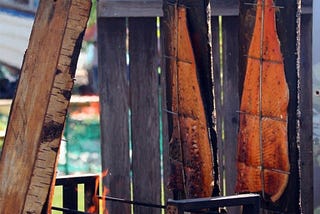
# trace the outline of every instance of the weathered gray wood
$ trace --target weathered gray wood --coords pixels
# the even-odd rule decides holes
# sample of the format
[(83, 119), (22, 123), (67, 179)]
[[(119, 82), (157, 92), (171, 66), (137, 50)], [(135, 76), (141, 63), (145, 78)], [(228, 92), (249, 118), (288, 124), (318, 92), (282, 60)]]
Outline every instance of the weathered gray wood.
[[(233, 195), (236, 182), (237, 170), (236, 165), (238, 132), (239, 126), (239, 112), (240, 100), (238, 83), (239, 85), (239, 76), (234, 74), (239, 74), (239, 42), (238, 38), (239, 26), (239, 17), (237, 16), (222, 17), (222, 60), (223, 74), (222, 90), (223, 94), (222, 103), (223, 115), (219, 115), (223, 118), (223, 146), (225, 185), (225, 192), (227, 196)], [(240, 213), (240, 207), (228, 207), (228, 213)]]
[(161, 65), (160, 84), (161, 101), (160, 110), (162, 114), (162, 140), (163, 150), (162, 154), (163, 160), (163, 174), (164, 196), (164, 202), (165, 202), (169, 199), (170, 199), (174, 198), (173, 197), (171, 190), (170, 192), (168, 186), (170, 174), (170, 170), (169, 149), (169, 140), (168, 115), (169, 113), (167, 109), (167, 98), (166, 87), (167, 89), (166, 82), (166, 77), (165, 62), (166, 62), (164, 54), (164, 34), (163, 36), (164, 28), (164, 22), (163, 24), (164, 19), (162, 17), (160, 20), (161, 35), (160, 38), (160, 55)]
[[(163, 16), (162, 5), (162, 0), (117, 0), (119, 1), (113, 0), (100, 0), (98, 3), (98, 16), (103, 17), (152, 17)], [(211, 8), (211, 16), (235, 16), (239, 15), (239, 1), (235, 0), (210, 0)], [(312, 0), (302, 0), (303, 9), (303, 13), (312, 14), (312, 3), (311, 5)]]
[[(129, 18), (129, 35), (130, 77), (130, 87), (131, 109), (132, 115), (131, 119), (132, 135), (132, 158), (133, 180), (133, 188), (134, 200), (148, 203), (161, 204), (161, 188), (160, 165), (160, 151), (159, 134), (160, 130), (159, 105), (159, 81), (158, 73), (159, 59), (157, 47), (156, 26), (156, 18)], [(140, 206), (134, 206), (134, 213), (160, 213), (160, 209), (142, 207)]]
[(320, 164), (319, 160), (320, 154), (320, 54), (319, 50), (320, 46), (320, 37), (318, 36), (320, 32), (320, 25), (317, 24), (320, 19), (320, 13), (316, 12), (320, 10), (320, 1), (313, 1), (313, 27), (312, 50), (313, 54), (312, 58), (313, 70), (313, 95), (312, 99), (313, 105), (313, 160), (314, 186), (313, 193), (314, 191), (314, 206), (315, 210), (320, 208)]
[(236, 181), (236, 167), (237, 139), (239, 124), (239, 110), (240, 100), (238, 88), (238, 83), (239, 79), (238, 75), (234, 75), (239, 73), (238, 65), (239, 55), (238, 35), (239, 29), (239, 17), (223, 17), (222, 22), (222, 26), (223, 62), (223, 102), (222, 107), (224, 110), (223, 118), (224, 116), (224, 136), (224, 150), (225, 168), (226, 190), (226, 195), (230, 195), (234, 194), (234, 189)]
[(281, 207), (276, 209), (285, 210), (287, 212), (300, 213), (301, 207), (299, 201), (300, 184), (299, 171), (300, 170), (298, 153), (299, 149), (297, 143), (297, 134), (299, 130), (297, 130), (297, 98), (298, 94), (297, 87), (298, 80), (297, 65), (297, 57), (296, 53), (298, 52), (297, 47), (298, 40), (296, 30), (297, 32), (297, 8), (298, 0), (293, 1), (285, 1), (277, 3), (279, 6), (283, 7), (277, 14), (277, 29), (284, 61), (285, 71), (287, 81), (289, 89), (288, 123), (288, 145), (289, 149), (290, 171), (289, 181), (286, 190), (277, 205)]
[[(109, 195), (115, 197), (130, 199), (130, 171), (129, 148), (129, 120), (128, 116), (129, 112), (129, 82), (126, 61), (126, 20), (123, 18), (98, 18), (98, 40), (99, 70), (100, 68), (99, 77), (100, 98), (101, 110), (101, 133), (102, 169), (110, 171), (104, 179), (104, 184), (109, 190)], [(112, 202), (107, 203), (107, 207), (110, 213), (130, 213), (130, 205)]]
[(301, 171), (301, 199), (302, 213), (313, 213), (313, 145), (313, 126), (312, 119), (313, 115), (312, 106), (312, 52), (309, 50), (312, 50), (312, 15), (303, 15), (301, 21), (301, 54), (300, 69), (301, 69), (299, 74), (300, 78), (301, 87), (300, 98), (300, 108), (301, 112), (299, 133), (300, 137), (300, 149)]
[(98, 3), (98, 16), (103, 17), (154, 17), (161, 16), (163, 15), (162, 8), (162, 1), (160, 0), (117, 0), (119, 1), (113, 0), (100, 0)]
[(211, 7), (211, 12), (212, 16), (235, 16), (239, 14), (239, 1), (237, 0), (212, 0), (210, 1)]
[[(235, 17), (229, 16), (222, 18), (222, 53), (220, 56), (219, 35), (219, 25), (217, 16), (212, 18), (213, 53), (214, 65), (214, 79), (215, 97), (217, 124), (218, 146), (220, 183), (225, 185), (221, 185), (221, 195), (230, 195), (234, 194), (234, 190), (236, 177), (236, 162), (237, 140), (238, 125), (239, 121), (238, 117), (239, 103), (239, 93), (238, 86), (239, 76), (237, 75), (239, 71), (238, 66), (239, 55), (238, 36), (238, 27), (239, 20), (237, 16)], [(228, 213), (237, 213), (240, 211), (233, 207), (228, 208)]]

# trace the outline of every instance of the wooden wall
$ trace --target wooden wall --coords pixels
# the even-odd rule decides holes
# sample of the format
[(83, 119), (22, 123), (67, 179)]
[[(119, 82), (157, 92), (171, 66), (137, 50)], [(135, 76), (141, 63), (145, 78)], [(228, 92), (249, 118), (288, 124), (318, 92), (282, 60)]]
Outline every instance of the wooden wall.
[[(162, 34), (157, 40), (157, 16), (163, 16), (161, 0), (137, 1), (127, 1), (99, 0), (98, 12), (99, 76), (101, 108), (102, 162), (104, 169), (108, 169), (109, 173), (105, 179), (105, 183), (109, 190), (109, 195), (122, 198), (158, 204), (164, 203), (171, 196), (165, 188), (168, 177), (168, 152), (167, 115), (165, 99), (165, 87), (162, 45)], [(240, 51), (244, 44), (239, 39), (240, 21), (238, 0), (212, 0), (211, 4), (212, 12), (212, 27), (214, 74), (216, 122), (216, 129), (218, 136), (218, 147), (221, 195), (233, 195), (236, 176), (236, 154), (238, 123), (238, 113), (242, 82), (244, 77), (242, 60), (244, 56)], [(290, 185), (290, 190), (287, 195), (294, 194), (294, 205), (289, 205), (286, 199), (281, 206), (289, 209), (294, 213), (298, 213), (300, 200), (303, 213), (313, 213), (312, 187), (312, 143), (311, 70), (311, 36), (312, 0), (303, 0), (301, 39), (300, 68), (296, 68), (297, 61), (295, 37), (296, 25), (289, 17), (295, 19), (295, 11), (290, 11), (286, 13), (280, 11), (280, 20), (286, 20), (291, 23), (290, 27), (284, 23), (279, 22), (283, 29), (280, 38), (293, 37), (287, 44), (290, 48), (286, 59), (290, 61), (288, 76), (293, 94), (290, 113), (292, 122), (290, 128), (290, 136), (291, 160), (296, 164), (292, 175), (293, 181)], [(111, 202), (107, 204), (110, 213), (130, 213), (131, 206), (115, 202)], [(132, 206), (136, 213), (160, 213), (159, 209)], [(301, 114), (297, 115), (297, 108), (301, 110)], [(296, 123), (301, 124), (297, 129)], [(278, 0), (278, 4), (284, 3)]]

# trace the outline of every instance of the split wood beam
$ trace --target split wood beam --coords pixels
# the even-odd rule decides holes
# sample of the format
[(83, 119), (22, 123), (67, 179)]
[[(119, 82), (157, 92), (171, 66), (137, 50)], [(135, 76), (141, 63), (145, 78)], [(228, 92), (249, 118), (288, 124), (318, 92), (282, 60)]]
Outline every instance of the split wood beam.
[(42, 0), (39, 5), (25, 57), (15, 98), (12, 105), (3, 149), (0, 162), (0, 201), (1, 213), (7, 214), (12, 213), (41, 213), (49, 193), (50, 187), (54, 181), (57, 157), (61, 138), (74, 80), (75, 71), (83, 37), (91, 7), (91, 0)]

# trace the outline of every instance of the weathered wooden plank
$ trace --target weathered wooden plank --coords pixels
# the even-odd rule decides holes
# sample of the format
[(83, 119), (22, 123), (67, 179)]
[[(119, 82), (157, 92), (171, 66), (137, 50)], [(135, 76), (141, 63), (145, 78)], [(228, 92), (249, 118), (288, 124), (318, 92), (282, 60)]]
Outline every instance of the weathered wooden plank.
[[(101, 108), (101, 127), (102, 169), (110, 171), (104, 179), (104, 186), (109, 189), (109, 195), (115, 197), (130, 199), (130, 171), (129, 148), (129, 86), (128, 71), (126, 63), (126, 20), (123, 18), (98, 18), (98, 48), (99, 66), (100, 70), (99, 75), (100, 100)], [(107, 202), (107, 207), (110, 213), (130, 213), (130, 205), (121, 203)]]
[(312, 119), (313, 115), (312, 106), (312, 49), (312, 15), (302, 15), (301, 20), (301, 36), (300, 71), (299, 75), (300, 79), (300, 87), (301, 89), (299, 97), (300, 97), (300, 130), (299, 128), (300, 142), (301, 178), (301, 205), (302, 213), (313, 213), (313, 145), (313, 126)]
[(211, 7), (211, 15), (214, 16), (237, 16), (239, 13), (239, 1), (237, 0), (212, 0), (210, 1)]
[(239, 104), (240, 100), (238, 88), (239, 76), (235, 74), (239, 73), (238, 65), (239, 55), (239, 43), (238, 39), (239, 25), (239, 17), (222, 17), (222, 43), (223, 47), (222, 51), (223, 63), (223, 79), (222, 86), (223, 90), (222, 107), (220, 107), (224, 109), (222, 117), (224, 118), (223, 123), (223, 146), (225, 170), (226, 188), (226, 195), (230, 195), (234, 194), (234, 189), (236, 181), (236, 164), (237, 138), (237, 134), (239, 126)]
[[(220, 182), (221, 195), (230, 195), (234, 194), (235, 181), (236, 175), (236, 161), (237, 137), (238, 125), (239, 121), (238, 117), (239, 103), (239, 89), (238, 85), (239, 77), (238, 75), (239, 71), (238, 67), (239, 53), (238, 36), (239, 18), (236, 16), (221, 17), (222, 37), (222, 51), (220, 55), (220, 49), (219, 22), (218, 17), (212, 17), (212, 23), (213, 57), (214, 66), (213, 70), (214, 78), (215, 100), (216, 110), (216, 125), (218, 145), (219, 175)], [(239, 209), (233, 207), (228, 208), (228, 213), (239, 213)]]
[(318, 20), (320, 20), (320, 13), (315, 12), (320, 10), (320, 1), (313, 1), (313, 27), (312, 31), (313, 35), (312, 42), (312, 50), (313, 54), (312, 58), (313, 70), (312, 68), (313, 91), (313, 95), (312, 99), (313, 105), (313, 161), (314, 159), (313, 165), (314, 191), (313, 189), (314, 195), (314, 210), (320, 209), (320, 164), (319, 160), (320, 154), (320, 54), (319, 50), (320, 46), (320, 37), (318, 36), (320, 32), (320, 25), (317, 24)]
[[(98, 3), (98, 16), (103, 17), (152, 17), (163, 16), (162, 4), (162, 0), (117, 0), (119, 1), (113, 0), (100, 0)], [(235, 0), (210, 0), (211, 8), (211, 16), (235, 16), (239, 15), (239, 1)], [(312, 0), (302, 0), (303, 9), (303, 13), (308, 13), (308, 14), (312, 13), (312, 3), (311, 5)], [(176, 0), (170, 0), (170, 2), (176, 2)]]
[(296, 53), (300, 50), (297, 49), (297, 44), (299, 40), (297, 33), (297, 17), (296, 19), (297, 11), (297, 5), (299, 1), (283, 1), (276, 4), (284, 8), (278, 11), (277, 16), (277, 27), (282, 53), (284, 58), (284, 62), (286, 77), (288, 83), (289, 91), (288, 122), (288, 136), (290, 168), (290, 174), (287, 188), (279, 202), (280, 209), (289, 212), (294, 212), (299, 213), (301, 208), (299, 202), (300, 183), (299, 178), (299, 159), (297, 151), (299, 151), (297, 143), (297, 133), (298, 131), (296, 126), (297, 122), (297, 98), (298, 94), (297, 87), (298, 76), (297, 69), (297, 57)]
[(162, 152), (163, 170), (163, 174), (164, 202), (166, 203), (167, 200), (173, 198), (172, 192), (169, 190), (168, 186), (170, 174), (170, 170), (169, 147), (169, 140), (168, 114), (171, 114), (168, 112), (167, 105), (167, 98), (166, 87), (167, 89), (166, 81), (166, 77), (165, 62), (166, 62), (164, 54), (164, 36), (163, 32), (165, 31), (164, 22), (164, 18), (160, 18), (160, 33), (161, 31), (160, 40), (160, 61), (161, 65), (160, 84), (161, 101), (160, 106), (160, 110), (162, 118), (162, 128), (161, 126), (162, 134), (162, 146), (163, 150)]
[[(131, 109), (132, 115), (131, 119), (132, 135), (132, 157), (133, 179), (133, 195), (134, 200), (157, 204), (161, 204), (161, 186), (160, 163), (160, 145), (159, 140), (160, 135), (159, 99), (159, 78), (158, 74), (159, 58), (157, 47), (157, 41), (156, 18), (129, 18), (129, 35), (130, 79), (130, 87)], [(140, 206), (134, 206), (134, 213), (160, 213), (160, 209), (142, 207)]]
[(162, 8), (162, 1), (160, 0), (122, 0), (118, 1), (112, 0), (100, 0), (98, 3), (98, 16), (101, 17), (154, 17), (161, 16), (163, 15)]
[[(1, 185), (0, 196), (0, 206), (3, 213), (40, 213), (45, 203), (52, 180), (54, 176), (57, 157), (67, 109), (71, 95), (73, 80), (84, 31), (91, 7), (91, 1), (81, 1), (80, 5), (78, 0), (66, 0), (57, 2), (51, 2), (41, 1), (37, 14), (22, 69), (15, 100), (12, 105), (9, 122), (0, 164), (0, 181)], [(77, 27), (69, 26), (69, 21), (75, 18), (79, 20)], [(67, 45), (72, 48), (64, 50)], [(79, 14), (80, 10), (86, 13)]]

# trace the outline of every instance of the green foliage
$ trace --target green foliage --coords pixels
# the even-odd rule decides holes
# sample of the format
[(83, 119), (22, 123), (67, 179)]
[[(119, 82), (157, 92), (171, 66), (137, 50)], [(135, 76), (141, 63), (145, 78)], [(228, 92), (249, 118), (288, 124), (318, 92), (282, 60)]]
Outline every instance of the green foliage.
[(88, 26), (91, 26), (95, 24), (97, 19), (97, 0), (92, 0), (92, 6), (89, 19), (88, 22)]

